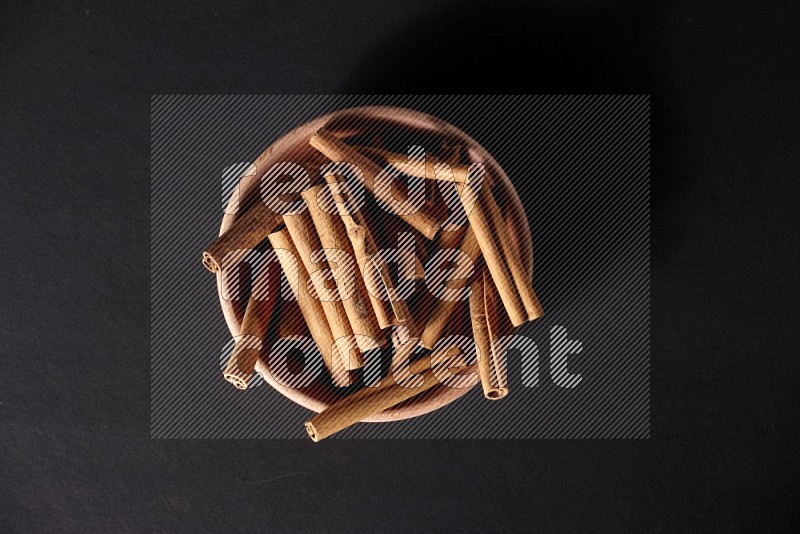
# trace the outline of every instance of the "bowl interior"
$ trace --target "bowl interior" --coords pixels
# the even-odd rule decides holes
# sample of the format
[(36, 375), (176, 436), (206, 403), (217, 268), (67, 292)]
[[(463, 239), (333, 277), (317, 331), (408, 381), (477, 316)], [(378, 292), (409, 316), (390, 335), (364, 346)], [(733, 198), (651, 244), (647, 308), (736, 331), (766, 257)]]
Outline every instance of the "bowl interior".
[[(259, 169), (280, 161), (301, 161), (318, 156), (308, 141), (317, 130), (324, 127), (350, 144), (378, 145), (388, 150), (405, 153), (410, 144), (422, 146), (431, 154), (442, 145), (461, 144), (461, 164), (480, 162), (485, 165), (487, 182), (500, 205), (511, 240), (527, 272), (531, 276), (533, 264), (531, 236), (526, 216), (520, 200), (509, 178), (492, 157), (474, 140), (456, 127), (424, 113), (396, 107), (361, 107), (337, 111), (317, 118), (292, 130), (272, 144), (258, 159)], [(334, 388), (322, 379), (302, 389), (288, 388), (277, 382), (269, 371), (269, 358), (262, 358), (255, 368), (268, 384), (293, 401), (318, 413), (337, 399), (350, 392), (353, 388)], [(424, 393), (369, 418), (366, 422), (379, 422), (405, 419), (427, 413), (450, 403), (464, 395), (470, 388), (435, 387)], [(226, 277), (217, 274), (217, 284), (221, 307), (232, 336), (237, 337), (240, 332), (246, 299), (231, 300), (225, 297), (229, 294)], [(253, 173), (243, 177), (231, 203), (256, 198), (260, 177)], [(452, 332), (471, 337), (466, 303), (460, 304), (456, 314), (460, 317)], [(412, 314), (421, 303), (425, 289), (419, 284), (409, 304)], [(237, 218), (237, 213), (224, 214), (219, 233), (224, 233)], [(388, 362), (393, 351), (391, 347), (381, 353), (382, 362)], [(280, 321), (280, 304), (275, 317)]]

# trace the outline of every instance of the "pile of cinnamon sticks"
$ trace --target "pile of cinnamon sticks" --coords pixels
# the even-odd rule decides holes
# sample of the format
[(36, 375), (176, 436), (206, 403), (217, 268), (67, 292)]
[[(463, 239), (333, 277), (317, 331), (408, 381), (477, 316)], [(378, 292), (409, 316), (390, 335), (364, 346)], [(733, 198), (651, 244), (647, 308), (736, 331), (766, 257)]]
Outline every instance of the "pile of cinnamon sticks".
[[(436, 387), (447, 387), (446, 380), (478, 375), (486, 399), (500, 399), (509, 392), (502, 338), (524, 323), (540, 317), (543, 312), (488, 182), (482, 179), (481, 167), (463, 165), (460, 145), (444, 145), (436, 157), (417, 159), (372, 147), (351, 145), (323, 128), (308, 140), (317, 153), (305, 162), (286, 164), (278, 171), (305, 177), (270, 200), (251, 202), (230, 227), (203, 251), (203, 265), (217, 274), (235, 265), (245, 251), (269, 244), (295, 298), (296, 306), (276, 306), (280, 284), (270, 283), (263, 292), (254, 282), (245, 310), (240, 333), (223, 376), (237, 388), (247, 389), (260, 358), (264, 360), (271, 325), (291, 320), (299, 312), (335, 386), (352, 386), (366, 361), (365, 353), (393, 345), (391, 369), (405, 369), (404, 380), (393, 372), (377, 386), (363, 387), (336, 401), (305, 424), (309, 436), (316, 441)], [(415, 310), (399, 290), (400, 282), (379, 250), (375, 232), (385, 232), (382, 220), (353, 207), (358, 204), (339, 163), (346, 162), (366, 194), (371, 195), (391, 220), (420, 241), (422, 246), (414, 258), (413, 278), (425, 279), (424, 259), (449, 248), (452, 252), (452, 266), (439, 298), (417, 299)], [(409, 188), (387, 186), (386, 171), (425, 181), (425, 199), (412, 210), (401, 208), (409, 204)], [(451, 211), (438, 188), (446, 182), (456, 190), (466, 225), (442, 228)], [(460, 347), (443, 345), (449, 333), (458, 333), (459, 324), (467, 326), (475, 345), (476, 362), (467, 362)], [(259, 176), (275, 171), (261, 164), (267, 158), (261, 157), (254, 163)], [(422, 359), (411, 358), (418, 345), (431, 350)], [(459, 321), (460, 313), (468, 313), (469, 321)], [(452, 296), (469, 294), (467, 299)]]

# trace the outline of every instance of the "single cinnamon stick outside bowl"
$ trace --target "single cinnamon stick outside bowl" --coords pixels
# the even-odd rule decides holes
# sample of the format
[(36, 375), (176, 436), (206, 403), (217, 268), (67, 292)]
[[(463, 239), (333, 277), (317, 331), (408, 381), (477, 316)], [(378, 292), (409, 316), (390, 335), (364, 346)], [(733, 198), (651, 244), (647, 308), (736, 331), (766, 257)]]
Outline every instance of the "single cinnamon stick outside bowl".
[[(532, 246), (528, 224), (523, 207), (508, 177), (492, 156), (467, 134), (442, 120), (417, 111), (393, 107), (375, 106), (340, 110), (321, 116), (295, 128), (269, 146), (254, 162), (258, 169), (240, 183), (239, 199), (247, 199), (259, 195), (259, 178), (265, 169), (280, 161), (304, 161), (317, 152), (309, 144), (310, 137), (322, 127), (343, 139), (364, 133), (366, 128), (387, 126), (427, 134), (433, 134), (460, 144), (462, 148), (462, 164), (467, 165), (472, 162), (481, 162), (495, 181), (492, 188), (497, 198), (502, 197), (506, 229), (527, 273), (532, 273)], [(379, 422), (400, 420), (425, 414), (456, 400), (469, 391), (461, 388), (437, 388), (427, 394), (365, 418), (364, 422)], [(255, 367), (270, 386), (294, 402), (315, 412), (320, 412), (331, 404), (325, 396), (315, 396), (314, 392), (285, 388), (271, 379), (265, 361), (260, 358)], [(232, 337), (239, 335), (247, 301), (227, 299), (229, 279), (217, 273), (217, 283), (220, 305)], [(243, 213), (232, 211), (223, 215), (219, 233), (224, 233)]]
[[(422, 393), (436, 386), (449, 387), (440, 382), (435, 371), (430, 368), (430, 357), (427, 357), (427, 364), (425, 360), (411, 363), (408, 370), (411, 375), (418, 375), (422, 379), (421, 384), (417, 385), (412, 384), (404, 385), (402, 379), (399, 384), (390, 377), (385, 378), (378, 387), (365, 387), (337, 402), (305, 423), (306, 430), (310, 438), (316, 442), (363, 420), (369, 416), (401, 403)], [(467, 374), (475, 370), (477, 364), (471, 364), (457, 369), (458, 374)]]

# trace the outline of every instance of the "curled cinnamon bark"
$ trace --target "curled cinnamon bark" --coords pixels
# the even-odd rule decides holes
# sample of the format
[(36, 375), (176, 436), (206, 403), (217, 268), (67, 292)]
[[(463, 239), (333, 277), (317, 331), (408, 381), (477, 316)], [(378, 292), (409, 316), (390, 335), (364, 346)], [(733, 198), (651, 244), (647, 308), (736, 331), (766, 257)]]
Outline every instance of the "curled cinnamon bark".
[[(469, 182), (469, 167), (458, 163), (451, 163), (433, 156), (425, 155), (424, 162), (418, 162), (404, 154), (399, 154), (371, 147), (359, 146), (355, 147), (360, 153), (380, 158), (399, 171), (413, 177), (464, 184)], [(448, 165), (451, 172), (447, 171)]]
[(355, 254), (346, 232), (344, 224), (338, 215), (333, 215), (322, 209), (318, 202), (318, 194), (330, 194), (326, 185), (317, 185), (300, 194), (305, 201), (320, 240), (328, 265), (339, 264), (337, 271), (341, 274), (335, 281), (346, 314), (353, 332), (356, 336), (356, 342), (359, 348), (364, 351), (387, 345), (388, 341), (378, 324), (365, 286), (355, 262)]
[(469, 306), (473, 337), (477, 348), (478, 366), (478, 372), (485, 397), (490, 400), (497, 400), (506, 396), (508, 392), (508, 384), (504, 361), (500, 361), (499, 356), (496, 352), (496, 341), (498, 337), (499, 321), (495, 299), (496, 293), (487, 269), (483, 268), (474, 277), (470, 285)]
[(236, 339), (234, 347), (223, 375), (226, 380), (239, 389), (247, 389), (252, 380), (255, 367), (262, 349), (262, 344), (268, 329), (275, 305), (276, 300), (271, 294), (269, 298), (263, 299), (251, 297), (248, 302), (240, 334)]
[[(309, 294), (308, 287), (309, 275), (299, 257), (299, 253), (291, 238), (287, 229), (283, 229), (268, 236), (295, 297), (300, 312), (307, 325), (312, 338), (317, 345), (323, 358), (326, 367), (331, 374), (334, 384), (338, 386), (348, 386), (351, 382), (351, 378), (340, 355), (336, 354), (334, 349), (335, 345), (332, 333), (320, 301), (314, 298)], [(293, 320), (289, 316), (282, 321)]]
[(215, 239), (202, 253), (202, 263), (210, 272), (218, 272), (223, 268), (229, 255), (237, 251), (254, 249), (272, 232), (276, 229), (281, 222), (281, 217), (267, 208), (263, 202), (257, 200), (227, 231)]
[[(338, 401), (305, 423), (306, 430), (310, 438), (316, 442), (344, 429), (368, 417), (418, 395), (436, 386), (448, 387), (440, 382), (441, 372), (430, 367), (430, 358), (411, 363), (408, 367), (409, 374), (421, 376), (421, 381), (416, 380), (410, 381), (419, 383), (410, 384), (401, 379), (399, 383), (387, 377), (378, 387), (366, 387)], [(450, 370), (453, 374), (467, 375), (475, 370), (477, 363)], [(448, 350), (448, 356), (460, 353), (460, 349), (455, 347)], [(415, 344), (409, 343), (403, 345), (404, 350), (412, 350)]]
[[(348, 145), (326, 130), (320, 129), (310, 140), (310, 144), (334, 162), (346, 162), (356, 166), (361, 170), (364, 176), (364, 187), (379, 199), (390, 205), (396, 202), (392, 195), (391, 188), (376, 186), (376, 179), (384, 172), (380, 167), (352, 147)], [(399, 213), (399, 217), (426, 236), (429, 240), (434, 238), (442, 224), (442, 218), (433, 207), (423, 202), (419, 208), (411, 213)], [(396, 200), (402, 202), (408, 201), (407, 194)]]
[(298, 251), (300, 259), (309, 274), (315, 293), (312, 297), (319, 299), (330, 327), (334, 340), (338, 347), (345, 366), (348, 370), (357, 369), (366, 364), (363, 354), (355, 342), (352, 329), (337, 289), (333, 287), (327, 287), (328, 280), (324, 280), (321, 274), (313, 275), (317, 271), (323, 269), (329, 270), (327, 263), (323, 258), (315, 262), (311, 258), (321, 254), (322, 247), (313, 225), (312, 219), (307, 210), (303, 210), (295, 213), (282, 216), (294, 244)]
[[(421, 334), (419, 344), (423, 347), (430, 349), (434, 347), (437, 341), (441, 338), (447, 324), (450, 319), (453, 312), (462, 302), (455, 300), (448, 300), (440, 299), (436, 303)], [(480, 257), (481, 251), (475, 234), (471, 227), (468, 226), (458, 250), (465, 255), (475, 264)], [(455, 289), (465, 287), (470, 282), (466, 279), (452, 281), (451, 287)]]
[(488, 187), (482, 187), (478, 190), (467, 185), (462, 190), (460, 197), (468, 218), (471, 230), (473, 230), (489, 271), (495, 283), (502, 301), (507, 313), (515, 327), (528, 321), (528, 316), (512, 276), (509, 272), (504, 256), (498, 244), (499, 237), (491, 225), (490, 217), (487, 213), (487, 204), (494, 201)]
[(411, 314), (404, 299), (400, 298), (397, 292), (398, 285), (391, 275), (388, 266), (380, 256), (377, 245), (362, 213), (348, 208), (352, 196), (345, 181), (339, 176), (329, 173), (325, 177), (336, 203), (339, 214), (346, 228), (368, 291), (380, 328), (405, 325), (410, 331), (415, 329)]

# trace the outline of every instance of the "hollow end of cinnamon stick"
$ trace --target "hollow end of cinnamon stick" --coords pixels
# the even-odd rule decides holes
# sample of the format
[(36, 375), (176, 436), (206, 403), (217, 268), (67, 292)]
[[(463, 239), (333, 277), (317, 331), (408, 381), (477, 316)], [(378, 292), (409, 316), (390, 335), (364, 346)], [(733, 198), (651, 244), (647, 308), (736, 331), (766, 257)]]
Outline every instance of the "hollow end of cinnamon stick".
[(508, 395), (509, 389), (507, 388), (493, 388), (483, 392), (486, 399), (491, 400), (499, 400), (503, 398)]
[(256, 202), (245, 211), (229, 228), (206, 247), (202, 254), (202, 262), (205, 267), (212, 272), (219, 272), (221, 263), (225, 264), (228, 254), (238, 250), (249, 250), (258, 246), (281, 222), (280, 216), (272, 211), (262, 202)]
[(238, 374), (234, 373), (225, 373), (223, 376), (225, 380), (232, 384), (232, 385), (238, 389), (243, 390), (247, 389), (248, 385), (248, 380), (247, 380)]
[(309, 421), (305, 423), (305, 428), (309, 436), (314, 442), (318, 442), (319, 438), (316, 430), (312, 422)]
[(219, 265), (210, 253), (204, 251), (202, 254), (202, 264), (211, 272), (216, 272), (220, 270)]
[(243, 390), (247, 389), (253, 378), (254, 374), (255, 364), (258, 359), (258, 351), (251, 348), (236, 346), (232, 352), (229, 361), (223, 374), (223, 378), (238, 389)]

